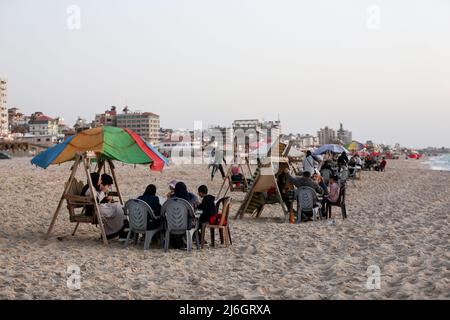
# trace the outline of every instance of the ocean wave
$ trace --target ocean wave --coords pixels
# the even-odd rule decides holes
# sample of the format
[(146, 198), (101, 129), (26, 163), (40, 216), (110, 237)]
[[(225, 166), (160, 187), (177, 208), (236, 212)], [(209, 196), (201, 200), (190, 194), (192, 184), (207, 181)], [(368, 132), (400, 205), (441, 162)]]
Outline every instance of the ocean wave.
[(432, 170), (445, 171), (450, 171), (450, 153), (445, 155), (429, 158), (430, 159), (426, 162)]

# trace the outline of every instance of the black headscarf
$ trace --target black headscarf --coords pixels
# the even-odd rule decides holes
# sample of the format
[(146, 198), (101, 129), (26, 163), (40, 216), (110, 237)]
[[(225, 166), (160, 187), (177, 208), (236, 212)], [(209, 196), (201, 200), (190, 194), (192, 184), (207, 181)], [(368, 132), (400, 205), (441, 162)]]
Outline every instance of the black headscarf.
[(145, 193), (144, 191), (144, 195), (155, 196), (156, 194), (156, 186), (152, 184), (149, 184), (146, 188)]
[[(93, 172), (90, 174), (92, 183), (95, 190), (99, 191), (100, 189), (99, 183), (100, 177), (99, 173), (95, 172)], [(88, 189), (89, 189), (89, 185), (87, 183), (83, 188), (80, 195), (85, 196)]]
[(111, 176), (105, 173), (101, 175), (101, 179), (102, 185), (107, 186), (105, 185), (110, 185), (114, 184), (113, 179)]
[(187, 201), (189, 201), (189, 194), (187, 190), (187, 186), (182, 182), (178, 182), (175, 186), (174, 193), (174, 197), (185, 199)]

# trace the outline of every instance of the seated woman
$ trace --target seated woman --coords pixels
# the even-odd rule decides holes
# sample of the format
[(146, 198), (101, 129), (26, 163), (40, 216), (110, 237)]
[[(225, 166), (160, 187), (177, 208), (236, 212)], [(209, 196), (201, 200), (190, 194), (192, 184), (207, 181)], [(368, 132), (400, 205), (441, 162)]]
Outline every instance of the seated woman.
[(173, 179), (175, 180), (170, 181), (169, 186), (169, 191), (166, 195), (166, 198), (169, 198), (173, 196), (176, 184), (178, 183), (178, 180), (177, 180)]
[(196, 209), (199, 203), (198, 197), (193, 194), (189, 192), (188, 192), (186, 184), (180, 181), (175, 185), (175, 187), (174, 192), (172, 196), (173, 197), (181, 198), (186, 200), (187, 201), (193, 206), (194, 210)]
[(319, 171), (316, 169), (314, 174), (313, 174), (312, 178), (324, 191), (324, 196), (322, 199), (322, 206), (321, 211), (322, 217), (325, 217), (325, 219), (327, 215), (326, 214), (325, 208), (326, 208), (325, 204), (326, 204), (328, 193), (328, 189)]
[[(99, 179), (99, 181), (94, 186), (94, 196), (96, 196), (99, 206), (100, 214), (103, 218), (105, 231), (107, 239), (112, 239), (118, 237), (126, 237), (124, 230), (126, 226), (125, 222), (125, 218), (123, 210), (119, 203), (111, 203), (107, 195), (110, 190), (113, 183), (112, 177), (108, 175), (102, 175), (103, 179)], [(84, 195), (91, 196), (91, 190), (88, 188)]]
[(231, 170), (231, 181), (235, 183), (236, 187), (240, 187), (241, 183), (243, 182), (244, 178), (243, 174), (242, 174), (239, 166), (237, 165), (232, 165)]
[(340, 189), (338, 182), (338, 177), (336, 176), (332, 176), (330, 179), (329, 188), (328, 201), (332, 203), (337, 203), (338, 199), (339, 199)]
[[(144, 201), (151, 207), (155, 216), (159, 217), (161, 213), (161, 206), (158, 195), (157, 197), (156, 194), (156, 186), (152, 184), (151, 184), (146, 187), (146, 189), (143, 195), (139, 196), (137, 199)], [(160, 219), (156, 220), (152, 219), (150, 215), (148, 215), (147, 220), (147, 229), (149, 230), (158, 228), (160, 224)]]

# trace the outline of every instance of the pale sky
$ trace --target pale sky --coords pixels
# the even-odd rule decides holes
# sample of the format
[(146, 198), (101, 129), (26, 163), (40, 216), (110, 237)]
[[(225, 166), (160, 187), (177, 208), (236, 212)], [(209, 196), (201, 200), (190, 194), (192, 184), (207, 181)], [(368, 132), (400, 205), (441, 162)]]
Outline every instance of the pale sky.
[[(234, 119), (251, 118), (276, 119), (280, 115), (284, 132), (313, 133), (325, 125), (337, 128), (340, 122), (354, 133), (354, 138), (363, 141), (371, 139), (379, 143), (400, 143), (406, 146), (450, 146), (450, 0), (318, 0), (312, 1), (290, 0), (151, 0), (147, 1), (77, 0), (0, 0), (0, 77), (8, 78), (8, 107), (19, 107), (26, 113), (41, 111), (51, 116), (63, 116), (71, 126), (79, 115), (92, 121), (93, 117), (113, 105), (160, 114), (162, 127), (192, 128), (195, 120), (202, 120), (205, 125), (214, 124), (230, 125)], [(67, 9), (72, 4), (80, 9), (80, 29), (70, 29), (66, 23), (75, 21)]]

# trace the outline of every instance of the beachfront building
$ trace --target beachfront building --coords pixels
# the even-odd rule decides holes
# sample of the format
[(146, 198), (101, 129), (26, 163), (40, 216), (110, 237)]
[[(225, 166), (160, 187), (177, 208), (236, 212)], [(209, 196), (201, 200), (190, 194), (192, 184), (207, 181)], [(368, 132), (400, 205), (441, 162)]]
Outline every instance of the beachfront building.
[(117, 115), (117, 127), (124, 128), (128, 128), (135, 132), (139, 135), (145, 140), (153, 145), (158, 145), (160, 140), (160, 116), (151, 112), (129, 112), (126, 106), (126, 112), (124, 108), (124, 113)]
[(94, 122), (95, 127), (107, 125), (110, 126), (117, 126), (117, 109), (115, 106), (111, 106), (110, 110), (106, 110), (105, 112), (100, 114), (96, 114)]
[(299, 144), (298, 146), (303, 149), (306, 149), (316, 147), (320, 145), (319, 137), (308, 134), (303, 134), (305, 135), (300, 135), (298, 138)]
[[(244, 119), (242, 120), (234, 120), (232, 125), (233, 129), (233, 147), (236, 147), (236, 152), (240, 153), (245, 152), (247, 147), (252, 143), (258, 142), (260, 138), (261, 124), (258, 119)], [(235, 143), (235, 138), (236, 140), (236, 146)]]
[(25, 134), (29, 132), (29, 126), (28, 122), (30, 121), (30, 117), (22, 113), (19, 108), (15, 107), (8, 109), (8, 115), (9, 129), (12, 135), (20, 135), (18, 136)]
[(90, 129), (93, 126), (87, 120), (80, 117), (78, 117), (73, 127), (76, 133), (80, 132), (84, 130)]
[(322, 145), (334, 143), (336, 142), (336, 138), (337, 138), (335, 130), (327, 126), (325, 127), (320, 129), (317, 133), (318, 138), (319, 140), (319, 144)]
[(59, 142), (60, 142), (61, 139), (62, 138), (56, 135), (37, 135), (25, 134), (25, 135), (17, 139), (17, 141), (26, 142), (32, 145), (36, 145), (46, 147), (51, 147)]
[(7, 83), (6, 79), (0, 78), (0, 136), (7, 136), (9, 133), (8, 117), (7, 106)]
[(345, 145), (350, 144), (352, 141), (352, 132), (343, 129), (343, 125), (344, 124), (340, 123), (340, 128), (337, 132), (337, 139), (343, 143)]
[(281, 133), (281, 124), (279, 120), (275, 121), (265, 121), (261, 123), (261, 129), (263, 136), (264, 140), (269, 143), (274, 142), (278, 139)]
[(31, 115), (31, 119), (29, 122), (29, 131), (31, 135), (38, 136), (54, 136), (58, 135), (59, 131), (59, 125), (58, 127), (59, 119), (54, 119), (50, 117), (45, 115), (41, 112), (36, 112)]

